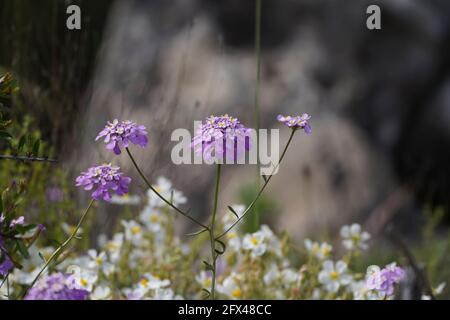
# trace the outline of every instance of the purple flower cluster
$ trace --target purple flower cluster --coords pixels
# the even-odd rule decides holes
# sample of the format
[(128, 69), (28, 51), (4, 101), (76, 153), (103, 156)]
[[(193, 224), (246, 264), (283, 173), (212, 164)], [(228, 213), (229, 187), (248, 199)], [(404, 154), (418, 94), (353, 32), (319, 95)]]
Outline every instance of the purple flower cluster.
[(110, 201), (112, 197), (111, 198), (110, 190), (114, 191), (117, 195), (122, 196), (128, 192), (128, 187), (132, 178), (124, 176), (119, 167), (114, 167), (110, 164), (103, 164), (105, 165), (96, 166), (89, 168), (86, 172), (82, 172), (80, 176), (76, 178), (76, 186), (82, 187), (86, 190), (94, 190), (91, 197), (96, 200), (101, 200)]
[(0, 276), (5, 277), (7, 276), (10, 271), (14, 266), (14, 265), (6, 251), (4, 247), (4, 243), (2, 238), (0, 236)]
[(311, 116), (305, 113), (303, 115), (299, 116), (288, 116), (278, 115), (277, 120), (282, 123), (291, 128), (295, 129), (299, 128), (304, 130), (306, 134), (310, 134), (312, 133), (312, 129), (308, 121), (311, 119)]
[(74, 275), (65, 274), (59, 273), (55, 273), (37, 282), (37, 283), (34, 287), (30, 289), (24, 300), (86, 300), (89, 294), (89, 292), (83, 289), (76, 285), (76, 281)]
[(402, 268), (397, 266), (396, 263), (392, 263), (381, 269), (377, 266), (370, 266), (367, 271), (366, 282), (366, 287), (370, 290), (375, 290), (387, 296), (391, 296), (394, 292), (394, 288), (395, 284), (399, 283), (405, 276), (405, 272)]
[(202, 155), (204, 159), (208, 161), (213, 159), (222, 161), (225, 156), (227, 160), (235, 161), (244, 153), (250, 149), (251, 137), (250, 129), (246, 127), (237, 119), (226, 114), (221, 116), (211, 116), (206, 119), (205, 123), (202, 123), (197, 130), (196, 135), (193, 139), (191, 145), (196, 153)]
[(145, 126), (137, 124), (129, 120), (120, 122), (116, 119), (112, 122), (108, 122), (105, 128), (100, 132), (96, 138), (96, 141), (103, 138), (106, 145), (107, 149), (113, 150), (116, 155), (121, 154), (121, 148), (127, 148), (131, 142), (132, 143), (138, 145), (145, 148), (148, 142), (147, 133)]

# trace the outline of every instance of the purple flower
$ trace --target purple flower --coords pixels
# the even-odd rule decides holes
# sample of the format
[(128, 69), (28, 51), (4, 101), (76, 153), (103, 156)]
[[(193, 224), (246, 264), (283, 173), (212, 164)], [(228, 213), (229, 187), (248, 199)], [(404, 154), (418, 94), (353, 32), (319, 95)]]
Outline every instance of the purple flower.
[(310, 134), (312, 133), (312, 129), (308, 121), (311, 119), (311, 116), (305, 113), (303, 115), (299, 116), (288, 116), (278, 115), (277, 119), (280, 123), (281, 122), (291, 128), (295, 129), (299, 128), (304, 130), (306, 134)]
[(4, 243), (2, 238), (0, 236), (0, 276), (6, 277), (10, 271), (12, 268), (13, 270), (14, 265), (12, 261), (7, 253), (5, 248), (4, 247)]
[(25, 221), (25, 220), (24, 216), (20, 216), (19, 218), (15, 219), (12, 220), (10, 224), (10, 228), (13, 228), (18, 225), (24, 225)]
[(89, 294), (89, 292), (83, 289), (76, 285), (76, 281), (74, 275), (64, 274), (60, 273), (56, 273), (49, 276), (38, 281), (34, 287), (30, 289), (24, 300), (86, 300)]
[(222, 116), (209, 116), (206, 120), (197, 130), (196, 135), (193, 139), (191, 145), (196, 153), (202, 155), (205, 160), (209, 161), (214, 159), (220, 161), (224, 159), (224, 157), (229, 161), (236, 162), (237, 158), (250, 149), (250, 145), (251, 141), (250, 136), (250, 129), (246, 127), (236, 118), (234, 118), (226, 114)]
[(76, 186), (80, 186), (87, 190), (94, 190), (91, 197), (96, 200), (102, 199), (106, 201), (110, 201), (112, 197), (111, 198), (110, 190), (114, 191), (117, 195), (122, 196), (128, 192), (128, 187), (132, 178), (124, 176), (119, 167), (114, 167), (110, 164), (103, 164), (105, 165), (96, 166), (89, 168), (86, 172), (82, 172), (80, 176), (76, 178)]
[(137, 124), (131, 121), (123, 121), (119, 122), (116, 118), (112, 123), (108, 122), (105, 128), (100, 132), (96, 138), (96, 141), (103, 138), (106, 145), (107, 149), (113, 150), (116, 155), (121, 154), (121, 148), (125, 148), (129, 146), (130, 142), (137, 145), (141, 147), (146, 147), (148, 142), (147, 133), (145, 126)]
[(396, 263), (392, 263), (381, 269), (377, 266), (370, 266), (367, 271), (366, 280), (366, 287), (370, 290), (375, 290), (387, 296), (391, 296), (394, 292), (394, 288), (395, 284), (399, 283), (405, 276), (405, 271), (401, 268), (396, 265)]

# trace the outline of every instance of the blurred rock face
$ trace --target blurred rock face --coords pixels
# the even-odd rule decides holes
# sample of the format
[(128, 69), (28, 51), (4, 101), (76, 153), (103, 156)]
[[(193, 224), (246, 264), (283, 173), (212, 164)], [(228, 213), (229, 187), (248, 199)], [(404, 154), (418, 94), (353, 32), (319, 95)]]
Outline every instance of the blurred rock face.
[[(275, 115), (306, 112), (313, 115), (313, 135), (309, 137), (300, 134), (269, 189), (269, 195), (281, 205), (279, 225), (301, 236), (325, 225), (331, 227), (353, 220), (361, 220), (376, 204), (400, 184), (411, 183), (422, 201), (448, 202), (449, 180), (448, 157), (445, 152), (449, 146), (449, 66), (446, 58), (449, 30), (450, 4), (445, 1), (381, 1), (383, 30), (374, 32), (365, 29), (365, 9), (370, 2), (364, 1), (291, 1), (263, 1), (263, 52), (261, 106), (263, 127), (270, 128), (276, 126)], [(173, 180), (177, 188), (186, 191), (199, 215), (208, 211), (214, 169), (207, 166), (174, 166), (170, 160), (170, 133), (177, 128), (193, 129), (193, 120), (200, 120), (211, 114), (228, 113), (238, 117), (249, 126), (253, 125), (253, 108), (255, 73), (253, 42), (253, 1), (117, 1), (110, 15), (109, 25), (98, 60), (98, 66), (87, 101), (88, 106), (83, 123), (84, 136), (77, 151), (92, 158), (76, 164), (81, 168), (99, 158), (107, 160), (113, 157), (99, 146), (94, 153), (92, 139), (108, 119), (127, 118), (146, 125), (150, 130), (151, 147), (144, 151), (136, 150), (138, 160), (153, 178), (163, 174)], [(226, 168), (225, 175), (223, 205), (235, 202), (240, 182), (255, 180), (255, 168), (235, 166)], [(285, 140), (288, 129), (280, 128)], [(435, 190), (432, 196), (420, 191)], [(129, 164), (125, 156), (118, 160)], [(437, 171), (443, 174), (436, 181)]]

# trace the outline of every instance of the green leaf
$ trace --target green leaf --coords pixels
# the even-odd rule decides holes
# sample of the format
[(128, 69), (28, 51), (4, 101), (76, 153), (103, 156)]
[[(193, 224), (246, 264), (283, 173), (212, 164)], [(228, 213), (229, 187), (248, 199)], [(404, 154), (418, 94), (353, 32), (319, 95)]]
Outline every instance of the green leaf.
[(206, 261), (204, 260), (202, 261), (205, 266), (206, 270), (210, 271), (214, 271), (214, 270), (213, 266), (209, 263)]
[(25, 244), (22, 240), (16, 240), (17, 248), (21, 254), (25, 259), (29, 259), (30, 255), (29, 254), (28, 249)]
[(18, 145), (18, 152), (20, 152), (23, 148), (25, 144), (27, 139), (26, 140), (26, 135), (23, 135), (20, 139)]
[(36, 156), (38, 156), (39, 152), (40, 145), (40, 141), (38, 138), (34, 143), (32, 150), (32, 154)]
[(206, 293), (206, 295), (204, 299), (208, 299), (211, 295), (211, 292), (208, 290), (204, 288), (203, 287), (201, 291), (205, 293)]
[(12, 137), (8, 132), (4, 131), (0, 131), (0, 139), (3, 140), (10, 140)]
[(236, 211), (230, 206), (228, 206), (228, 209), (239, 219), (240, 218)]

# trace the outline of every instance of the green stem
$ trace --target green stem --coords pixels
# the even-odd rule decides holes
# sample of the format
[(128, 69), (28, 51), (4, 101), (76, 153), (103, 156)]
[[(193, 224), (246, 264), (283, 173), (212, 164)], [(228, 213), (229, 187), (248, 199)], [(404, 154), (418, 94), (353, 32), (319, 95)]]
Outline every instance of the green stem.
[[(260, 98), (261, 76), (261, 13), (262, 9), (261, 0), (256, 0), (255, 17), (255, 46), (256, 68), (256, 79), (255, 92), (254, 105), (255, 119), (256, 135), (257, 153), (259, 156), (259, 133), (261, 117), (260, 116)], [(259, 212), (258, 207), (255, 207), (255, 211), (253, 217), (252, 226), (255, 230), (259, 228), (260, 221), (260, 216)], [(261, 187), (260, 186), (260, 176), (261, 168), (258, 155), (257, 160), (257, 188)]]
[(141, 177), (149, 189), (150, 189), (163, 201), (170, 207), (174, 209), (175, 211), (196, 224), (200, 226), (206, 230), (210, 229), (205, 225), (189, 215), (188, 214), (177, 207), (170, 201), (168, 200), (164, 197), (153, 187), (144, 174), (137, 164), (128, 147), (126, 150), (134, 166)]
[(56, 249), (47, 261), (43, 267), (37, 275), (23, 295), (23, 297), (25, 297), (28, 291), (33, 287), (44, 272), (52, 262), (56, 259), (63, 253), (65, 249), (76, 236), (88, 213), (95, 201), (96, 200), (92, 199), (80, 219), (76, 227), (68, 239)]
[(284, 158), (289, 146), (291, 143), (295, 134), (296, 130), (297, 129), (293, 129), (290, 136), (288, 141), (281, 155), (278, 163), (272, 171), (272, 174), (268, 177), (260, 190), (255, 198), (250, 204), (239, 218), (227, 229), (221, 234), (215, 238), (217, 239), (215, 240), (219, 240), (223, 237), (229, 232), (238, 224), (241, 222), (254, 206), (259, 199), (262, 194), (273, 176), (273, 174), (278, 168), (283, 159)]
[(214, 300), (215, 298), (216, 271), (216, 265), (217, 257), (215, 249), (215, 244), (216, 240), (214, 235), (216, 215), (217, 211), (218, 203), (219, 190), (221, 174), (221, 164), (217, 164), (216, 180), (214, 196), (214, 201), (211, 222), (209, 229), (210, 241), (211, 249), (212, 265), (211, 263), (212, 269), (212, 274), (211, 295), (211, 299)]

